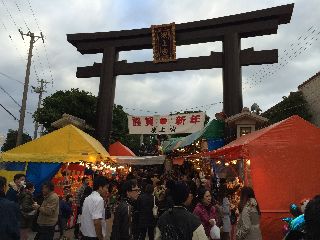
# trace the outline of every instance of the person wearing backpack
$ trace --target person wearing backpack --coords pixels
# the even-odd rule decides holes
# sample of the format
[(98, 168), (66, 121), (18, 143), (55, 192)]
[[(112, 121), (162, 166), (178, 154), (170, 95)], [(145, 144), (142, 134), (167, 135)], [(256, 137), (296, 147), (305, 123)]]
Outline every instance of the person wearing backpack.
[(158, 223), (156, 229), (155, 240), (204, 240), (208, 239), (205, 232), (204, 228), (199, 218), (187, 210), (186, 207), (190, 205), (192, 201), (192, 195), (189, 188), (186, 183), (182, 182), (176, 182), (172, 188), (172, 195), (174, 203), (174, 206), (168, 210), (159, 218)]

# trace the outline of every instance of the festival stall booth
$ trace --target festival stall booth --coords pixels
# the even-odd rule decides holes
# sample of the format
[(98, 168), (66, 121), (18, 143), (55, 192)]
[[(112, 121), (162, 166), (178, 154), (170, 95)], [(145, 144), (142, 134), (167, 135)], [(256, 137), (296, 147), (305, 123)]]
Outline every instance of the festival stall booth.
[[(26, 175), (27, 180), (35, 184), (36, 192), (40, 193), (41, 185), (44, 181), (51, 180), (55, 183), (55, 190), (59, 196), (70, 194), (75, 194), (76, 189), (81, 185), (81, 180), (85, 173), (85, 166), (95, 168), (101, 165), (113, 162), (105, 148), (95, 139), (83, 131), (72, 125), (68, 125), (32, 141), (17, 147), (1, 154), (0, 159), (4, 166), (0, 173), (0, 175), (8, 177), (11, 180), (12, 175), (18, 170)], [(68, 223), (70, 227), (74, 224), (73, 218), (71, 218)], [(73, 212), (76, 215), (76, 206)]]
[(136, 156), (129, 148), (118, 141), (109, 146), (109, 155), (110, 153), (112, 159), (114, 159), (118, 166), (119, 165), (136, 166), (136, 165), (143, 166), (157, 165), (161, 165), (164, 163), (165, 157), (164, 155), (156, 156)]
[(175, 138), (170, 139), (164, 142), (162, 146), (164, 152), (171, 161), (174, 166), (191, 166), (197, 170), (206, 169), (210, 172), (211, 164), (208, 157), (201, 154), (218, 148), (224, 145), (224, 122), (219, 120), (213, 120), (211, 121), (201, 130), (191, 134), (185, 137)]
[(319, 193), (320, 183), (318, 180), (320, 165), (320, 130), (316, 127), (298, 116), (293, 116), (289, 118), (263, 129), (253, 132), (242, 137), (215, 151), (208, 152), (208, 155), (216, 161), (226, 164), (238, 163), (242, 166), (245, 185), (252, 185), (255, 191), (262, 213), (261, 227), (263, 234), (263, 239), (283, 239), (283, 223), (280, 218), (289, 216), (289, 205), (293, 202), (299, 202), (305, 198), (310, 198)]
[[(71, 166), (77, 164), (77, 176), (74, 173), (74, 177), (77, 177), (82, 174), (83, 174), (84, 167), (79, 167), (79, 163), (84, 166), (84, 163), (91, 164), (96, 164), (96, 162), (108, 162), (112, 161), (109, 154), (101, 144), (94, 138), (72, 125), (69, 125), (52, 132), (32, 141), (5, 152), (0, 155), (0, 162), (4, 165), (0, 173), (2, 176), (6, 176), (11, 181), (11, 171), (20, 170), (26, 174), (27, 180), (35, 184), (37, 190), (39, 191), (41, 184), (45, 181), (50, 179), (61, 169), (66, 169)], [(57, 190), (59, 191), (60, 186), (57, 186)]]

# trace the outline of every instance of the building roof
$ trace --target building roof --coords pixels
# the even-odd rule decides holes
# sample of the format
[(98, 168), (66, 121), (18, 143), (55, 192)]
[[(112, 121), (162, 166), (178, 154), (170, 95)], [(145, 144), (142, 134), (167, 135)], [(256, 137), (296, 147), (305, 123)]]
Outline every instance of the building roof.
[(311, 77), (300, 85), (299, 84), (298, 89), (300, 89), (307, 84), (312, 81), (319, 76), (320, 76), (320, 70), (319, 72), (315, 74), (315, 75)]
[(234, 115), (226, 119), (226, 123), (231, 124), (239, 120), (244, 119), (250, 119), (254, 120), (258, 123), (263, 123), (261, 124), (268, 122), (268, 119), (250, 111), (248, 108), (243, 108), (242, 112)]

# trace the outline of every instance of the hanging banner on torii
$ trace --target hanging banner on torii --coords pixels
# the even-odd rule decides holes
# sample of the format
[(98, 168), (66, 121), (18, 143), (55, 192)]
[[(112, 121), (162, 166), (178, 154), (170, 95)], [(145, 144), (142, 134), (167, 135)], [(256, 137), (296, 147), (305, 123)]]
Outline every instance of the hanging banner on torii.
[(170, 115), (166, 115), (162, 116), (158, 115), (152, 116), (134, 116), (128, 115), (128, 122), (129, 134), (172, 134), (189, 133), (193, 133), (202, 130), (204, 126), (205, 118), (205, 112), (199, 112), (197, 113), (184, 114)]

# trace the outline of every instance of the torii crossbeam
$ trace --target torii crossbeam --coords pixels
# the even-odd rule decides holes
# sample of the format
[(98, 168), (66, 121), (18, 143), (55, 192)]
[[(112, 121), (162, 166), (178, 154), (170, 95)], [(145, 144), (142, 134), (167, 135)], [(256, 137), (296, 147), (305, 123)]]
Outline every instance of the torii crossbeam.
[(204, 56), (185, 58), (181, 58), (174, 62), (156, 64), (150, 61), (129, 63), (125, 61), (118, 61), (118, 55), (120, 51), (126, 51), (152, 48), (152, 41), (151, 28), (105, 32), (89, 33), (67, 34), (67, 40), (76, 47), (81, 54), (90, 54), (103, 53), (102, 63), (94, 63), (93, 66), (82, 67), (78, 67), (77, 72), (77, 78), (100, 77), (100, 81), (97, 112), (97, 116), (96, 137), (104, 146), (108, 146), (111, 132), (112, 122), (112, 113), (114, 102), (116, 82), (116, 76), (125, 75), (192, 70), (219, 68), (223, 68), (223, 108), (226, 115), (230, 116), (241, 112), (243, 106), (242, 89), (241, 66), (268, 64), (276, 63), (278, 60), (278, 49), (258, 51), (254, 51), (253, 48), (241, 50), (241, 38), (245, 38), (273, 34), (277, 33), (278, 25), (289, 23), (291, 19), (294, 4), (280, 6), (246, 13), (229, 16), (193, 22), (178, 24), (176, 26), (176, 46), (218, 41), (223, 41), (223, 52), (213, 52), (208, 56)]

